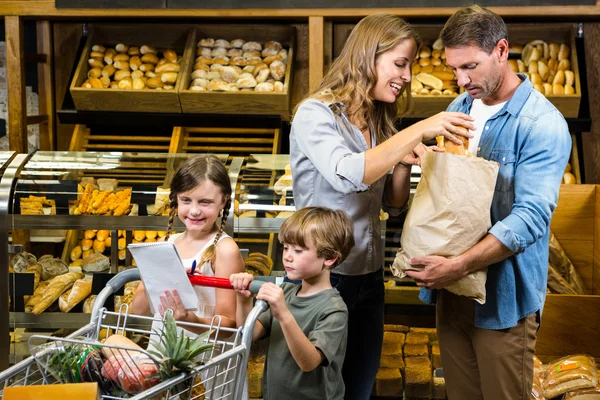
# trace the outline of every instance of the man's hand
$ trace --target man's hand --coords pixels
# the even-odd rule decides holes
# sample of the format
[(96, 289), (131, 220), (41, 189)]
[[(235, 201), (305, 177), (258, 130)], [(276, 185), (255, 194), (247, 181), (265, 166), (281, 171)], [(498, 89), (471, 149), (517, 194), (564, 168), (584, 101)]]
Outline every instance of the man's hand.
[(425, 268), (421, 271), (406, 271), (407, 275), (414, 279), (418, 286), (430, 289), (442, 289), (459, 279), (467, 275), (468, 272), (464, 266), (459, 264), (455, 259), (450, 259), (439, 256), (427, 256), (423, 257), (415, 257), (408, 260), (409, 264), (414, 265), (421, 265)]

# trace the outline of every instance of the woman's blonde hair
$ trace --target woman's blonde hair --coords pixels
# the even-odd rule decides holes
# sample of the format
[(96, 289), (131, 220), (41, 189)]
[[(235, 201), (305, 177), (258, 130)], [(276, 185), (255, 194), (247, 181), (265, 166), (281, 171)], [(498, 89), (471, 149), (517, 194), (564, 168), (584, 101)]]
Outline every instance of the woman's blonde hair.
[(212, 259), (216, 253), (216, 246), (224, 229), (231, 205), (231, 198), (232, 190), (228, 172), (223, 163), (217, 156), (209, 154), (203, 154), (187, 159), (180, 167), (175, 174), (171, 182), (169, 198), (170, 202), (170, 211), (166, 236), (165, 241), (170, 237), (175, 216), (177, 215), (177, 210), (178, 206), (177, 197), (180, 193), (184, 193), (192, 190), (199, 185), (208, 180), (220, 188), (223, 196), (227, 199), (222, 211), (221, 224), (212, 244), (204, 251), (198, 265), (201, 266)]
[(394, 103), (387, 103), (373, 100), (369, 94), (377, 81), (375, 62), (380, 55), (394, 48), (404, 40), (411, 39), (415, 41), (418, 47), (420, 40), (418, 35), (406, 21), (397, 16), (384, 13), (375, 13), (364, 18), (356, 25), (350, 34), (340, 54), (332, 64), (318, 89), (306, 97), (322, 101), (343, 103), (347, 114), (361, 130), (368, 129), (377, 138), (377, 143), (381, 143), (397, 132), (395, 125), (396, 120), (407, 114), (412, 109), (412, 99), (409, 81), (404, 87)]
[(278, 237), (281, 243), (294, 245), (307, 248), (307, 241), (310, 239), (316, 248), (317, 256), (326, 260), (336, 260), (332, 267), (339, 264), (347, 257), (355, 243), (353, 232), (353, 225), (348, 215), (343, 210), (334, 210), (324, 207), (305, 207), (297, 211), (285, 220), (280, 229)]

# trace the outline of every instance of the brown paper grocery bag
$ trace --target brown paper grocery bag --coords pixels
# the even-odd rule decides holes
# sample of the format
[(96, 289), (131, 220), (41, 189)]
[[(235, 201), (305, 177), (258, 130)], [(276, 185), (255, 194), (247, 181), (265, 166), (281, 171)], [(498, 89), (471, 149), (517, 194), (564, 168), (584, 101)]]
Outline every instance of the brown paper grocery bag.
[[(421, 178), (404, 223), (401, 240), (401, 244), (391, 269), (395, 276), (404, 277), (407, 270), (421, 270), (422, 267), (408, 265), (408, 259), (421, 256), (434, 255), (449, 257), (460, 255), (480, 241), (491, 227), (490, 209), (494, 193), (499, 164), (482, 158), (462, 156), (444, 153), (428, 152), (422, 157), (421, 168)], [(449, 285), (446, 289), (456, 294), (472, 298), (481, 304), (485, 303), (485, 286), (487, 269), (481, 269)]]

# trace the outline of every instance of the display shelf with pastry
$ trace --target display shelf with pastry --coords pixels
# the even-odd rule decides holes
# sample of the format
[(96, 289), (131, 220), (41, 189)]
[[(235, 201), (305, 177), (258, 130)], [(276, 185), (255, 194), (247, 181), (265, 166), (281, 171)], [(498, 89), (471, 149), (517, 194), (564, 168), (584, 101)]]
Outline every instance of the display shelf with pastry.
[(87, 39), (70, 86), (70, 92), (77, 110), (96, 111), (114, 111), (180, 113), (181, 109), (177, 92), (183, 81), (182, 77), (189, 59), (191, 26), (183, 24), (94, 23), (89, 25)]
[[(567, 23), (537, 24), (512, 24), (507, 24), (510, 49), (509, 64), (514, 71), (523, 73), (529, 76), (536, 89), (545, 94), (548, 98), (566, 118), (578, 118), (581, 99), (581, 86), (578, 61), (575, 43), (578, 25)], [(414, 101), (413, 107), (407, 116), (419, 118), (431, 116), (445, 110), (450, 103), (463, 91), (458, 85), (452, 68), (445, 64), (445, 53), (438, 36), (444, 25), (413, 24), (422, 42), (412, 67), (413, 76), (410, 85)], [(336, 24), (334, 28), (333, 57), (337, 57), (354, 25), (350, 24)]]
[(286, 25), (230, 24), (225, 27), (221, 25), (204, 24), (195, 29), (195, 44), (193, 60), (188, 63), (179, 92), (182, 112), (189, 113), (257, 114), (262, 115), (275, 114), (289, 119), (293, 68), (295, 59), (294, 52), (296, 31), (294, 27)]

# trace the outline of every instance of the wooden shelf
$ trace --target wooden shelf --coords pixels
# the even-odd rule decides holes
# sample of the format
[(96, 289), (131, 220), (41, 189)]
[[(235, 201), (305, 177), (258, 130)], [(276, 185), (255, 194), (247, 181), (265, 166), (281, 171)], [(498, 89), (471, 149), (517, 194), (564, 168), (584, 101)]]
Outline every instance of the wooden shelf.
[[(328, 18), (342, 18), (353, 17), (360, 18), (376, 12), (385, 12), (401, 15), (405, 17), (448, 17), (460, 7), (363, 8), (317, 8), (295, 9), (261, 9), (257, 8), (239, 9), (114, 9), (56, 9), (54, 0), (28, 0), (26, 1), (3, 1), (0, 6), (0, 15), (16, 15), (30, 17), (154, 17), (166, 18), (222, 17), (260, 18), (269, 17), (296, 18), (318, 16)], [(570, 16), (574, 17), (589, 18), (600, 16), (600, 5), (596, 4), (592, 6), (544, 6), (543, 17), (549, 18)], [(529, 6), (517, 7), (489, 7), (495, 12), (504, 17), (514, 17), (541, 16), (540, 7)]]

